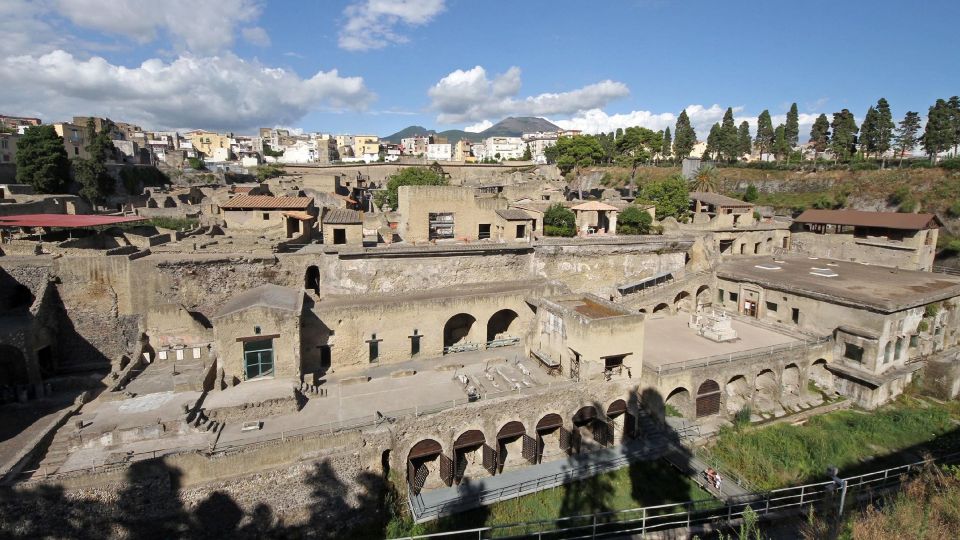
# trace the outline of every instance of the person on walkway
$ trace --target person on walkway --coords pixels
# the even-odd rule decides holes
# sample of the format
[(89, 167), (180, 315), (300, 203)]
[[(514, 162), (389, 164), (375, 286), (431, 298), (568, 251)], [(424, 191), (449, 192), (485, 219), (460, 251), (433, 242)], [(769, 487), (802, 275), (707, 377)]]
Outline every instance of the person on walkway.
[(722, 479), (720, 474), (716, 472), (715, 479), (715, 487), (718, 491), (719, 493), (721, 490), (721, 485)]
[(707, 479), (708, 483), (712, 485), (716, 483), (715, 477), (716, 473), (714, 469), (712, 467), (708, 467), (705, 472), (705, 475)]

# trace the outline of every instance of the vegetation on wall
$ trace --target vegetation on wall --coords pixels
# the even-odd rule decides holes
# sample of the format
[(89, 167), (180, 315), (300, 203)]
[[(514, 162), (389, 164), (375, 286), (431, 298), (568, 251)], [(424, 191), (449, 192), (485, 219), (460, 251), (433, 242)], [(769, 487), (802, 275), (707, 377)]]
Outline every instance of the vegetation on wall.
[(285, 169), (283, 165), (277, 164), (263, 164), (255, 168), (255, 176), (259, 182), (263, 182), (268, 179), (281, 176), (285, 174)]
[(153, 166), (134, 166), (130, 165), (122, 168), (119, 172), (120, 177), (126, 190), (130, 194), (140, 193), (144, 187), (160, 187), (171, 183), (170, 179), (164, 172)]
[(386, 205), (393, 209), (397, 209), (398, 203), (398, 188), (402, 186), (423, 185), (427, 185), (444, 186), (449, 184), (448, 180), (442, 173), (432, 168), (420, 167), (408, 167), (401, 170), (389, 177), (387, 182), (386, 189), (375, 193), (374, 199), (375, 203), (378, 207), (382, 207)]

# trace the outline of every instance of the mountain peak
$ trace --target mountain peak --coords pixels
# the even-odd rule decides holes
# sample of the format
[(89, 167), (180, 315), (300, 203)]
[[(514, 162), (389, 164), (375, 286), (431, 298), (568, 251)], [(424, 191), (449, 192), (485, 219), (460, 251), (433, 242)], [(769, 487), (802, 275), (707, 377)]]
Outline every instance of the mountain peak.
[(525, 133), (543, 131), (556, 131), (561, 129), (554, 124), (540, 117), (507, 117), (481, 132), (477, 133), (468, 132), (461, 130), (450, 130), (439, 132), (416, 125), (410, 126), (393, 134), (381, 138), (384, 140), (397, 143), (403, 138), (421, 135), (437, 135), (446, 137), (449, 142), (455, 143), (461, 139), (465, 139), (476, 142), (486, 138), (495, 136), (504, 137), (518, 137)]

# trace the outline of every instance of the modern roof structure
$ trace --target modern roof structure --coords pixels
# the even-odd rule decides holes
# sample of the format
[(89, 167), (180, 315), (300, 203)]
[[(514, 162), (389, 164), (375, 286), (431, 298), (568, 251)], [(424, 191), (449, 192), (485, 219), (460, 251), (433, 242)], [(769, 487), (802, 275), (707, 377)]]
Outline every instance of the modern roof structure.
[(768, 256), (732, 259), (721, 264), (717, 271), (718, 278), (732, 281), (753, 283), (766, 288), (809, 297), (829, 302), (888, 313), (927, 304), (960, 295), (960, 278), (943, 274), (917, 271), (812, 257), (793, 256), (774, 259)]
[(332, 209), (322, 218), (322, 223), (327, 224), (362, 224), (362, 215), (359, 211), (348, 209)]
[(308, 208), (312, 203), (314, 199), (307, 197), (276, 197), (260, 195), (239, 195), (221, 204), (221, 209), (230, 210), (254, 210), (269, 209), (292, 210), (300, 210)]
[(17, 227), (45, 227), (78, 228), (100, 226), (131, 222), (143, 221), (147, 218), (136, 216), (79, 215), (57, 214), (28, 214), (24, 215), (0, 216), (0, 226)]
[(508, 221), (526, 221), (533, 220), (534, 218), (522, 210), (515, 208), (511, 208), (507, 209), (499, 209), (495, 211), (500, 217)]
[(266, 284), (261, 286), (250, 289), (232, 297), (225, 303), (214, 317), (222, 317), (251, 308), (258, 307), (288, 311), (300, 311), (303, 294), (301, 291), (272, 284)]
[(805, 211), (793, 221), (797, 223), (879, 228), (913, 230), (936, 228), (943, 225), (941, 221), (935, 214), (925, 213), (914, 214), (910, 213), (859, 211), (855, 210), (825, 210), (811, 209)]
[(572, 207), (571, 209), (575, 211), (619, 211), (619, 208), (608, 204), (597, 201), (588, 201)]
[(742, 208), (753, 207), (753, 204), (737, 199), (725, 196), (717, 193), (707, 192), (690, 192), (688, 196), (690, 200), (693, 200), (714, 206), (727, 207), (737, 207)]

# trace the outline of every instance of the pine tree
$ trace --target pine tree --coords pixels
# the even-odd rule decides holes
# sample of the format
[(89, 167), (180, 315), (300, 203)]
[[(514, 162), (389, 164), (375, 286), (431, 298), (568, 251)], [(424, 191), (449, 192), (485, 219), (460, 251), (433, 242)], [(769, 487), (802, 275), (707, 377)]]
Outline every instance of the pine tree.
[(906, 112), (905, 118), (899, 124), (894, 141), (895, 147), (899, 153), (900, 159), (899, 163), (902, 167), (902, 162), (905, 154), (913, 150), (918, 142), (918, 136), (920, 129), (921, 119), (918, 112)]
[(763, 154), (771, 152), (774, 144), (774, 130), (771, 117), (768, 110), (764, 110), (758, 117), (757, 126), (757, 131), (755, 141), (756, 149), (759, 153), (760, 160), (763, 161)]
[(956, 158), (957, 154), (958, 145), (960, 145), (960, 97), (954, 96), (948, 100), (947, 105), (949, 114), (952, 136), (953, 154)]
[(717, 155), (719, 151), (721, 138), (721, 128), (719, 123), (715, 123), (711, 128), (707, 138), (705, 151), (702, 156), (703, 159), (709, 159), (713, 156)]
[(876, 140), (876, 151), (879, 157), (886, 153), (891, 147), (891, 141), (894, 132), (895, 126), (889, 104), (885, 98), (880, 98), (877, 103), (876, 109), (877, 113)]
[(750, 155), (752, 151), (752, 141), (749, 129), (749, 125), (747, 121), (743, 121), (740, 125), (738, 131), (738, 156)]
[(788, 157), (791, 151), (786, 134), (786, 129), (784, 124), (779, 124), (775, 129), (773, 151), (779, 161)]
[(823, 152), (828, 148), (830, 141), (830, 129), (829, 122), (825, 114), (820, 114), (811, 127), (810, 138), (810, 143), (814, 150), (814, 161), (818, 160), (818, 155)]
[(669, 159), (671, 152), (672, 145), (671, 132), (669, 126), (665, 128), (663, 135), (661, 154), (664, 159)]
[(732, 108), (728, 107), (724, 115), (719, 131), (717, 143), (718, 149), (724, 159), (730, 162), (737, 160), (739, 142), (737, 128), (734, 120)]
[(787, 142), (791, 148), (795, 148), (799, 142), (799, 117), (797, 103), (792, 103), (786, 117), (785, 134)]
[(842, 160), (847, 162), (856, 147), (858, 129), (853, 114), (847, 109), (842, 109), (840, 112), (834, 113), (831, 128), (832, 132), (831, 149), (834, 154), (835, 162)]
[(52, 193), (63, 193), (69, 182), (70, 166), (69, 161), (62, 137), (58, 136), (52, 125), (42, 125), (28, 128), (18, 141), (16, 156), (16, 182), (30, 185), (39, 193), (43, 194)]
[(688, 115), (684, 109), (679, 116), (675, 128), (674, 136), (673, 153), (678, 159), (682, 159), (688, 156), (696, 143), (697, 136), (691, 124)]
[(875, 108), (871, 106), (868, 109), (860, 129), (859, 145), (861, 154), (867, 156), (876, 150), (878, 136), (877, 132), (878, 128), (878, 123), (877, 112)]
[(938, 99), (934, 106), (930, 107), (928, 111), (928, 115), (923, 137), (923, 145), (925, 150), (930, 157), (932, 162), (936, 162), (938, 155), (947, 150), (953, 145), (953, 127), (951, 124), (951, 114), (947, 102), (942, 99)]

